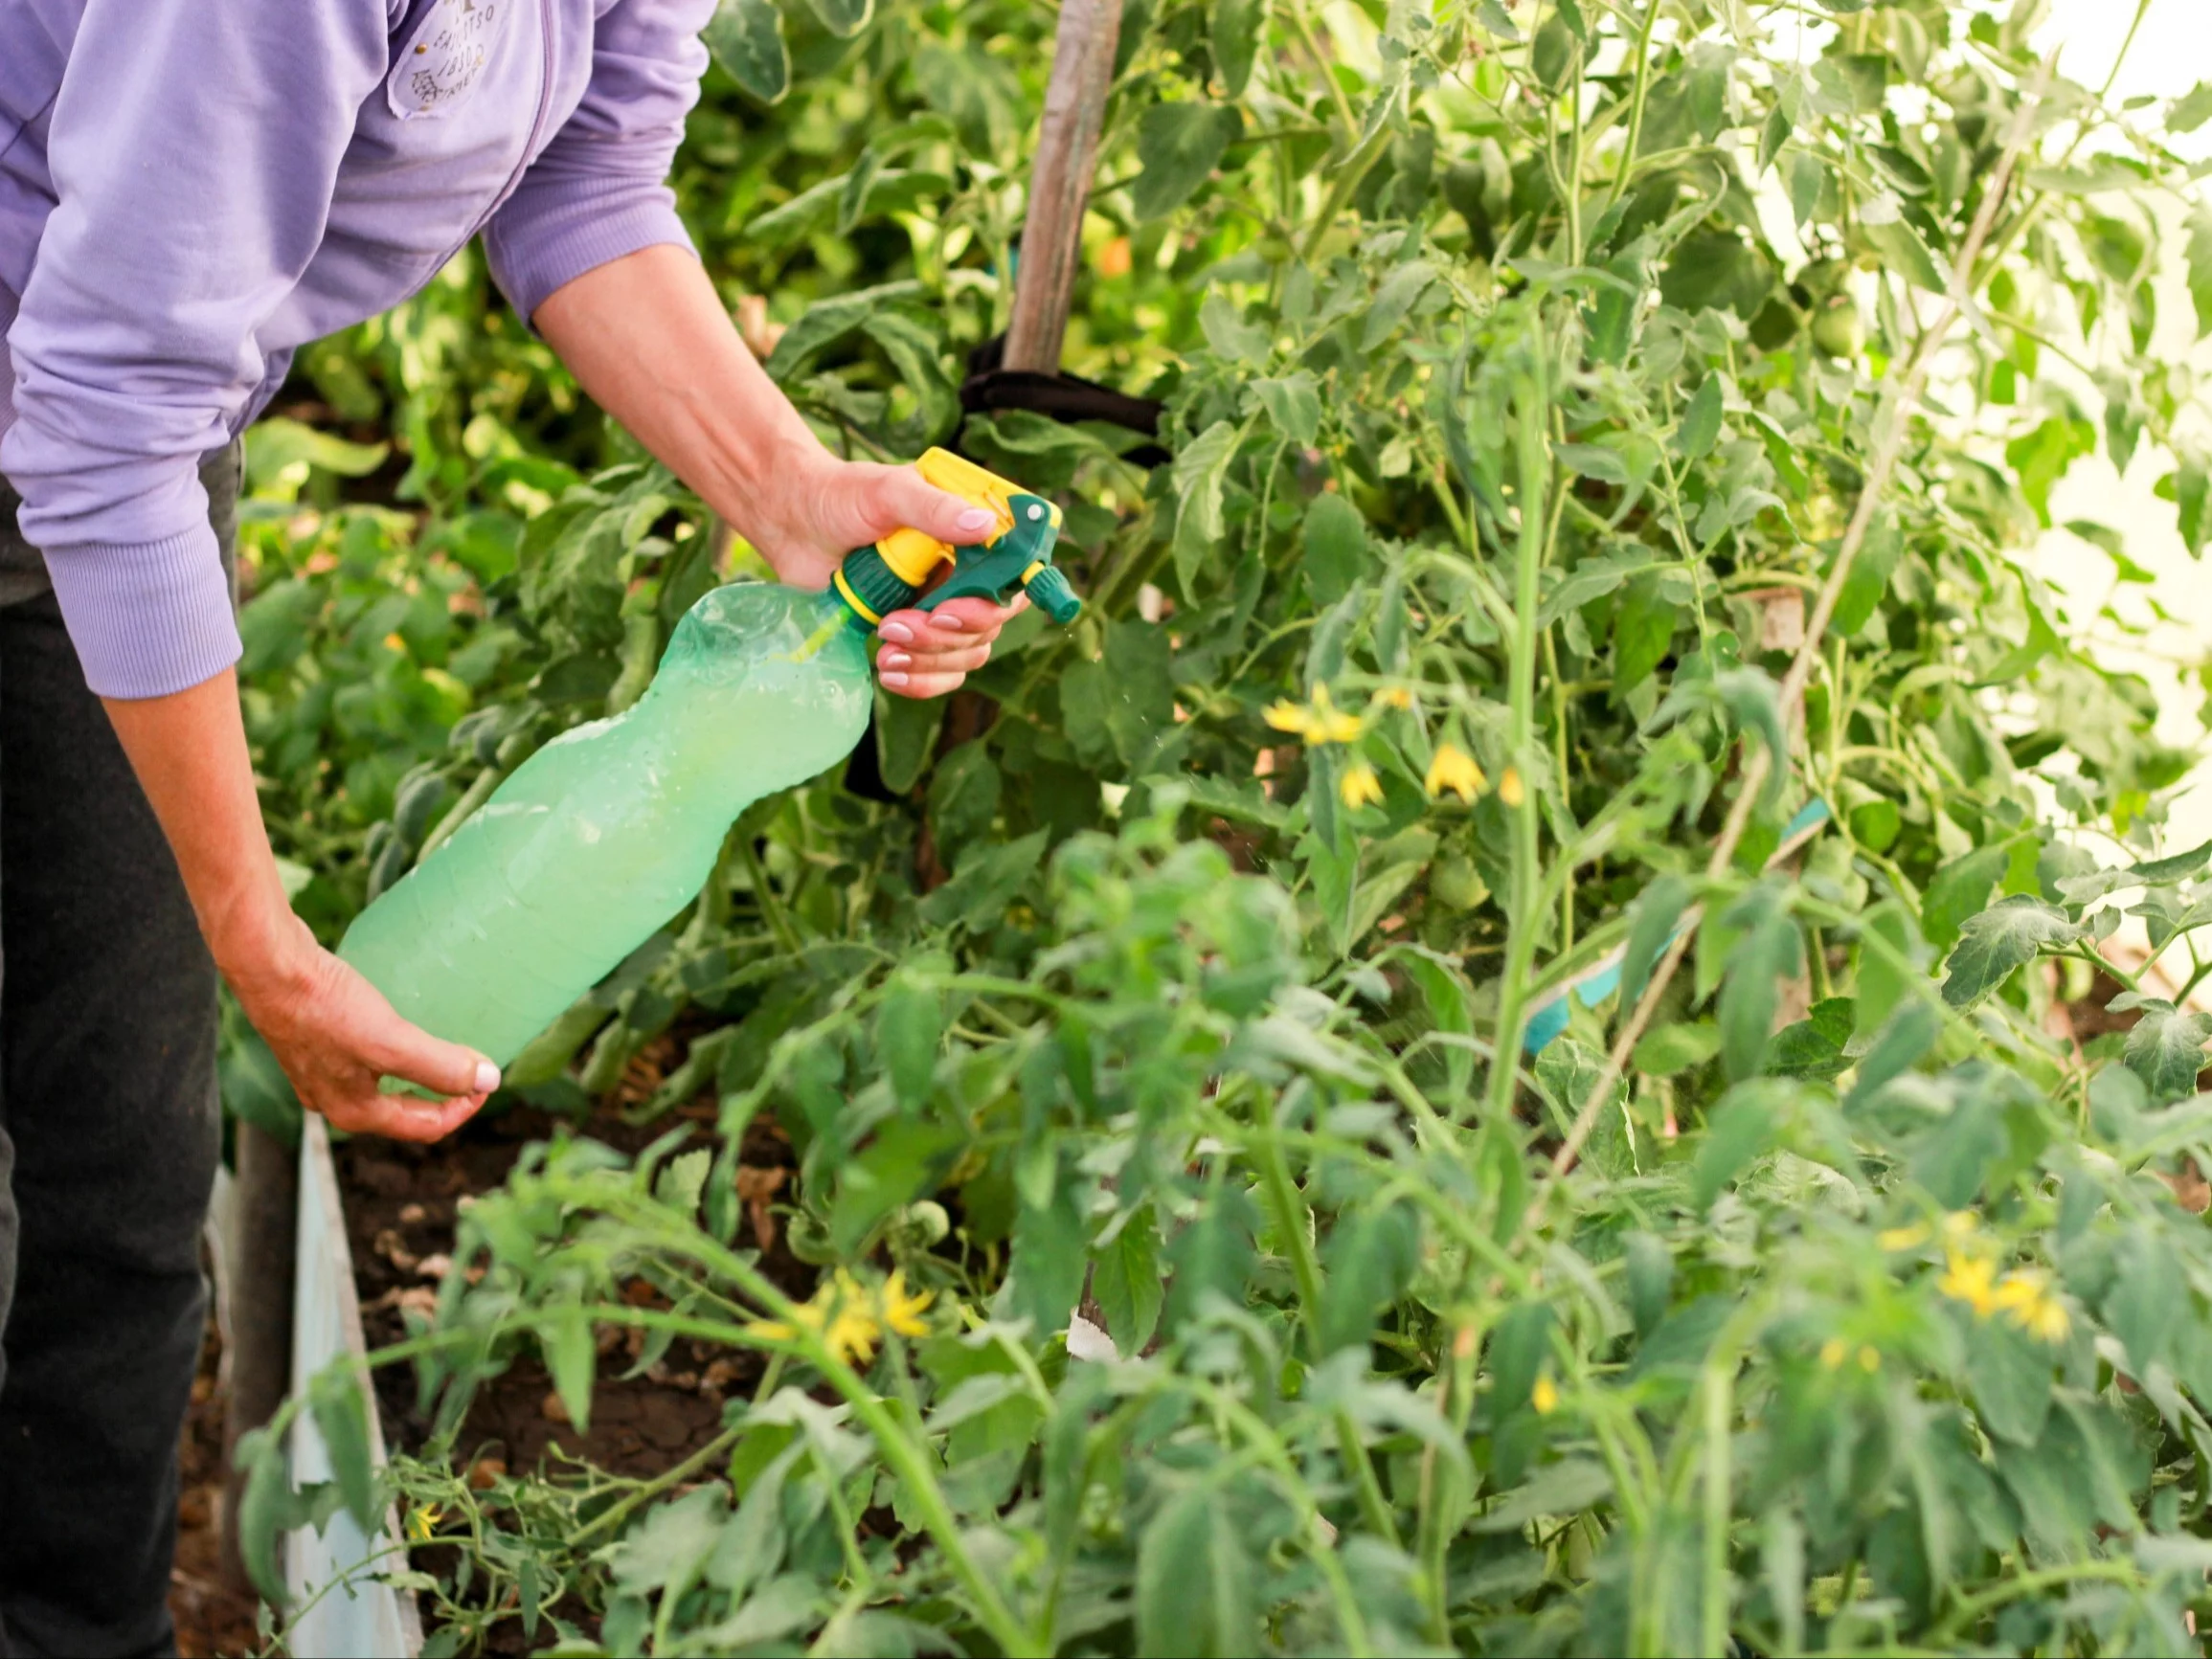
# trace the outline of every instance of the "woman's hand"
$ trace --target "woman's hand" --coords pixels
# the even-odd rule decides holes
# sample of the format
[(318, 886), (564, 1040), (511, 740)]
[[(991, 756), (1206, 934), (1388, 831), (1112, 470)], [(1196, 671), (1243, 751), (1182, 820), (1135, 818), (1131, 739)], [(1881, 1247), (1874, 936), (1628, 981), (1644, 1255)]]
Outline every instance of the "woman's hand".
[[(205, 940), (246, 1014), (268, 1042), (303, 1103), (341, 1129), (425, 1142), (444, 1136), (476, 1111), (498, 1083), (498, 1068), (484, 1056), (423, 1032), (401, 1018), (365, 978), (321, 946), (291, 910), (261, 821), (233, 670), (161, 698), (106, 701), (107, 712), (175, 856)], [(434, 1101), (379, 1092), (382, 1075), (390, 1075), (450, 1097)]]
[[(770, 475), (777, 480), (747, 504), (752, 522), (733, 521), (784, 582), (815, 590), (826, 586), (846, 553), (910, 525), (952, 545), (972, 544), (996, 523), (993, 513), (928, 484), (913, 467), (843, 462), (814, 444)], [(1020, 594), (1004, 608), (978, 598), (956, 598), (931, 610), (906, 609), (887, 615), (878, 628), (877, 666), (883, 686), (896, 694), (924, 700), (947, 694), (988, 660), (994, 642), (1005, 623), (1028, 604)]]
[[(287, 915), (289, 938), (252, 962), (226, 964), (226, 976), (244, 1012), (271, 1048), (305, 1107), (346, 1132), (424, 1142), (441, 1139), (475, 1113), (500, 1081), (494, 1063), (461, 1045), (434, 1038), (398, 1015), (382, 994), (355, 970), (317, 943), (304, 922)], [(381, 1092), (380, 1080), (389, 1075), (448, 1097), (439, 1101)]]
[[(556, 289), (530, 319), (587, 392), (756, 548), (783, 582), (814, 590), (826, 586), (846, 553), (909, 525), (953, 546), (972, 543), (992, 525), (992, 514), (925, 482), (912, 467), (841, 461), (826, 450), (748, 351), (697, 258), (682, 248), (655, 245), (597, 267)], [(962, 598), (931, 613), (901, 611), (883, 619), (878, 665), (886, 689), (915, 698), (941, 696), (985, 661), (999, 631), (1019, 609)]]

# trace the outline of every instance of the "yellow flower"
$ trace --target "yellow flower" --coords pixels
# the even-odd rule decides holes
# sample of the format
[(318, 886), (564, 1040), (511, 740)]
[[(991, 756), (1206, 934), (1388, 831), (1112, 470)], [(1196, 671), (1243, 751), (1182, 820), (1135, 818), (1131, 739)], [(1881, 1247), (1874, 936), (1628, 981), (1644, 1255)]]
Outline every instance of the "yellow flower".
[(1848, 1346), (1842, 1339), (1832, 1337), (1822, 1347), (1819, 1357), (1824, 1367), (1834, 1370), (1841, 1366), (1848, 1355)]
[(1955, 1249), (1947, 1253), (1947, 1271), (1938, 1282), (1937, 1289), (1945, 1295), (1971, 1305), (1978, 1317), (1988, 1317), (1998, 1306), (1995, 1282), (1995, 1265), (1985, 1257), (1960, 1255)]
[(1996, 1289), (1991, 1300), (1994, 1309), (2005, 1311), (2018, 1327), (2034, 1334), (2042, 1340), (2054, 1343), (2064, 1339), (2069, 1328), (2069, 1318), (2062, 1302), (2050, 1293), (2048, 1276), (2040, 1270), (2022, 1269), (2008, 1273)]
[(1412, 705), (1412, 694), (1405, 687), (1390, 687), (1375, 691), (1372, 701), (1378, 706), (1403, 710), (1411, 708)]
[(1472, 803), (1486, 786), (1486, 778), (1475, 759), (1448, 740), (1438, 746), (1425, 777), (1425, 787), (1431, 797), (1437, 797), (1447, 791), (1456, 794), (1464, 803)]
[(909, 1337), (920, 1337), (928, 1334), (928, 1327), (919, 1316), (934, 1299), (933, 1293), (924, 1291), (916, 1295), (908, 1295), (902, 1269), (896, 1269), (889, 1277), (881, 1293), (881, 1312), (884, 1325), (893, 1332)]
[(1273, 729), (1298, 735), (1309, 745), (1354, 742), (1362, 733), (1366, 724), (1360, 715), (1336, 709), (1325, 685), (1317, 685), (1307, 706), (1281, 700), (1266, 708), (1263, 717)]
[(1947, 1213), (1943, 1222), (1943, 1229), (1947, 1239), (1955, 1241), (1964, 1239), (1974, 1234), (1978, 1226), (1978, 1216), (1971, 1210), (1962, 1210)]
[(1509, 809), (1517, 809), (1523, 805), (1525, 799), (1525, 789), (1521, 775), (1515, 768), (1507, 767), (1503, 772), (1499, 781), (1498, 792), (1501, 801)]
[[(795, 1323), (820, 1334), (825, 1346), (842, 1361), (865, 1363), (871, 1359), (882, 1331), (867, 1290), (847, 1270), (840, 1269), (829, 1283), (823, 1285), (809, 1302), (793, 1308)], [(747, 1325), (750, 1333), (770, 1340), (792, 1341), (798, 1334), (792, 1324), (779, 1321), (757, 1320)]]
[(407, 1528), (410, 1535), (418, 1541), (427, 1542), (432, 1538), (435, 1529), (442, 1516), (441, 1507), (435, 1505), (427, 1505), (413, 1510), (408, 1517)]
[(1862, 1345), (1858, 1352), (1858, 1361), (1862, 1369), (1870, 1374), (1879, 1368), (1881, 1361), (1880, 1352), (1870, 1345)]
[(1382, 801), (1383, 794), (1377, 774), (1372, 767), (1363, 761), (1354, 763), (1344, 769), (1340, 781), (1340, 796), (1348, 809)]
[(1531, 1402), (1538, 1415), (1548, 1415), (1557, 1407), (1559, 1401), (1559, 1392), (1556, 1385), (1548, 1375), (1540, 1375), (1533, 1386), (1531, 1394)]
[(1929, 1231), (1925, 1223), (1914, 1223), (1906, 1226), (1887, 1229), (1878, 1235), (1878, 1245), (1885, 1251), (1900, 1251), (1913, 1249), (1928, 1241)]

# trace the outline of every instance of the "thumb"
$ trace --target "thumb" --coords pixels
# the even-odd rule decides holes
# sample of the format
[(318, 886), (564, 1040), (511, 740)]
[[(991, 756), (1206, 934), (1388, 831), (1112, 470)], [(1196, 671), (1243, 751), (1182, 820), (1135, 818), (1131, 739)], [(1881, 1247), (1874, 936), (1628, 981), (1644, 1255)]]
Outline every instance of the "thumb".
[(479, 1096), (488, 1094), (499, 1086), (500, 1068), (487, 1058), (463, 1045), (438, 1039), (387, 1008), (374, 1021), (366, 1058), (377, 1070), (446, 1097)]
[(912, 527), (949, 544), (971, 544), (999, 526), (999, 516), (989, 508), (978, 506), (962, 498), (929, 484), (911, 467), (886, 467), (878, 477), (871, 504), (884, 525), (878, 536), (899, 527)]

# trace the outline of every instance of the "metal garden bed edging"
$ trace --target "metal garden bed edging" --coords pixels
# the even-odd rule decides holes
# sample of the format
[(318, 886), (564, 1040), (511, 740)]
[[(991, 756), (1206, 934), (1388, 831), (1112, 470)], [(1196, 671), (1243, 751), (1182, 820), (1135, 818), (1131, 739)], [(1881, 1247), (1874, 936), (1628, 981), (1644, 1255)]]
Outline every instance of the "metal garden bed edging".
[[(292, 1531), (284, 1547), (284, 1574), (293, 1605), (302, 1608), (288, 1633), (289, 1650), (300, 1659), (417, 1659), (424, 1640), (415, 1599), (373, 1575), (407, 1564), (396, 1511), (388, 1509), (373, 1545), (350, 1513), (341, 1508), (319, 1535), (312, 1527)], [(301, 1137), (291, 1376), (295, 1394), (330, 1362), (346, 1356), (364, 1358), (367, 1349), (343, 1209), (326, 1125), (320, 1115), (306, 1113)], [(291, 1480), (297, 1487), (331, 1479), (331, 1463), (311, 1413), (301, 1412), (291, 1428), (288, 1446)], [(381, 1469), (387, 1454), (373, 1398), (368, 1411), (372, 1463)]]

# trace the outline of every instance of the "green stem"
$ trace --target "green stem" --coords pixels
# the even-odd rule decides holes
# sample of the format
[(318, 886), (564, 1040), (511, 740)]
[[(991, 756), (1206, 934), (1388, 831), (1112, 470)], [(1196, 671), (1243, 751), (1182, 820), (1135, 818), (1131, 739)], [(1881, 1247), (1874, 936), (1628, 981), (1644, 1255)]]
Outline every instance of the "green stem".
[(1342, 143), (1348, 157), (1358, 139), (1361, 125), (1347, 97), (1315, 34), (1303, 0), (1296, 0), (1287, 10), (1294, 33), (1315, 65), (1317, 74), (1331, 96), (1342, 129)]
[(801, 939), (754, 845), (750, 835), (738, 835), (736, 839), (738, 855), (745, 868), (763, 919), (786, 954), (797, 955), (802, 948)]
[(1630, 117), (1620, 165), (1616, 171), (1607, 198), (1606, 212), (1617, 204), (1634, 168), (1644, 117), (1650, 60), (1650, 41), (1660, 7), (1659, 0), (1648, 0), (1636, 49), (1636, 60)]
[(1731, 1513), (1730, 1421), (1732, 1416), (1734, 1350), (1727, 1350), (1727, 1367), (1709, 1366), (1705, 1375), (1704, 1437), (1704, 1464), (1702, 1623), (1701, 1651), (1718, 1659), (1727, 1654), (1731, 1579), (1728, 1566), (1728, 1536)]
[(1535, 953), (1541, 879), (1539, 800), (1528, 780), (1533, 772), (1540, 579), (1546, 543), (1550, 460), (1546, 429), (1548, 405), (1546, 353), (1549, 347), (1538, 313), (1527, 343), (1528, 364), (1516, 378), (1519, 517), (1514, 623), (1509, 662), (1508, 762), (1522, 780), (1521, 800), (1511, 811), (1510, 917), (1506, 956), (1500, 981), (1495, 1055), (1489, 1075), (1488, 1107), (1495, 1117), (1511, 1113), (1524, 1016), (1526, 989)]
[[(1248, 1140), (1257, 1154), (1270, 1203), (1298, 1284), (1310, 1359), (1317, 1366), (1324, 1356), (1320, 1321), (1323, 1285), (1308, 1230), (1309, 1212), (1292, 1178), (1274, 1119), (1274, 1094), (1261, 1089), (1255, 1110), (1260, 1132)], [(1402, 1546), (1396, 1524), (1366, 1447), (1348, 1412), (1341, 1409), (1334, 1416), (1341, 1454), (1355, 1482), (1367, 1530), (1398, 1548)]]

